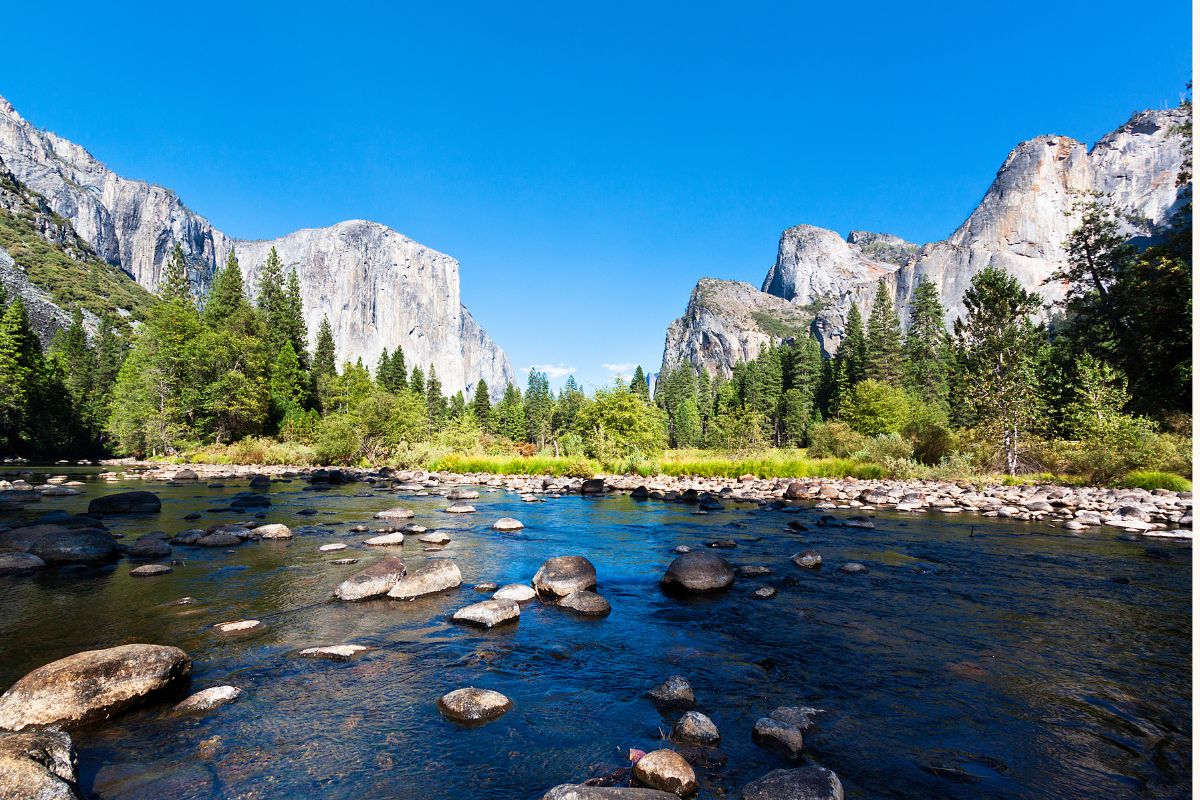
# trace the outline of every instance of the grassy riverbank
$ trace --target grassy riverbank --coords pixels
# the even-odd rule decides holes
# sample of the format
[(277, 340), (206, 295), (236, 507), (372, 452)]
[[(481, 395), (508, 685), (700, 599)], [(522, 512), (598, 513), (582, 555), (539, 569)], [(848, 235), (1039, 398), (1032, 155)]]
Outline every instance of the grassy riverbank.
[[(746, 452), (687, 449), (669, 450), (656, 457), (605, 461), (578, 456), (524, 455), (517, 453), (460, 453), (430, 448), (408, 454), (406, 458), (381, 461), (380, 465), (463, 473), (487, 473), (499, 475), (543, 475), (585, 477), (600, 474), (621, 474), (650, 476), (733, 478), (750, 475), (760, 478), (796, 478), (925, 479), (997, 484), (1051, 483), (1065, 485), (1083, 485), (1088, 482), (1078, 476), (1045, 472), (1014, 477), (974, 469), (968, 461), (953, 461), (922, 469), (920, 474), (897, 474), (886, 465), (856, 458), (812, 458), (802, 449), (768, 449)], [(305, 445), (252, 437), (230, 445), (214, 445), (192, 450), (169, 462), (235, 465), (278, 465), (317, 466), (313, 450)], [(1112, 485), (1133, 488), (1191, 491), (1191, 481), (1177, 474), (1163, 471), (1139, 471), (1128, 473)]]

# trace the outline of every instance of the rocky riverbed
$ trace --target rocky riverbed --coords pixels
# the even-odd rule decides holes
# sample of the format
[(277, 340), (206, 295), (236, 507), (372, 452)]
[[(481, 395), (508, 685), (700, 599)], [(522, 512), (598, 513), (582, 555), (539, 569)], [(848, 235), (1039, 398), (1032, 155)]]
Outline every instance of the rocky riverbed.
[[(1055, 487), (990, 487), (868, 481), (708, 480), (606, 476), (586, 480), (372, 470), (126, 466), (119, 469), (40, 469), (5, 476), (0, 503), (0, 709), (0, 797), (130, 798), (251, 796), (644, 798), (740, 796), (744, 798), (1009, 795), (1135, 796), (1189, 785), (1188, 690), (1190, 545), (1153, 536), (1182, 536), (1191, 514), (1190, 495)], [(1113, 779), (1098, 778), (1087, 763), (1102, 763)]]

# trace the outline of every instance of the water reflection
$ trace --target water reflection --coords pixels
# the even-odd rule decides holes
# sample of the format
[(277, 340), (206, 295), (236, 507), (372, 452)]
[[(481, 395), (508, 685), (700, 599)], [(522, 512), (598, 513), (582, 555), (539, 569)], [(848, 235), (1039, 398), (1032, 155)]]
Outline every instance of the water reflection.
[[(194, 689), (230, 682), (246, 692), (239, 702), (204, 717), (179, 720), (155, 706), (77, 735), (84, 788), (97, 797), (529, 798), (560, 782), (578, 781), (623, 767), (626, 748), (652, 749), (672, 724), (640, 695), (672, 672), (688, 676), (702, 709), (721, 729), (725, 767), (704, 773), (704, 796), (731, 792), (781, 763), (749, 742), (754, 720), (779, 705), (809, 705), (828, 710), (805, 749), (843, 777), (850, 797), (1181, 797), (1191, 795), (1190, 549), (1187, 544), (1121, 540), (1110, 532), (1081, 536), (1015, 521), (878, 514), (875, 530), (818, 525), (818, 512), (783, 513), (746, 505), (698, 516), (691, 507), (610, 497), (523, 502), (508, 493), (481, 493), (475, 515), (447, 515), (443, 498), (404, 497), (420, 524), (452, 536), (446, 549), (428, 554), (413, 536), (402, 549), (411, 571), (429, 557), (454, 558), (464, 574), (461, 590), (408, 602), (337, 603), (328, 598), (336, 583), (382, 554), (348, 529), (399, 501), (388, 492), (356, 497), (363, 485), (315, 494), (298, 482), (274, 485), (266, 518), (301, 529), (293, 541), (247, 544), (232, 551), (175, 548), (182, 563), (167, 577), (133, 580), (124, 561), (114, 571), (48, 572), (34, 577), (0, 578), (0, 686), (45, 662), (84, 649), (141, 641), (179, 645), (195, 659)], [(580, 618), (537, 603), (525, 605), (519, 624), (483, 632), (447, 622), (454, 609), (480, 598), (470, 584), (527, 582), (545, 557), (580, 553), (592, 559), (613, 612), (602, 620)], [(736, 564), (770, 565), (774, 574), (739, 582), (723, 596), (683, 600), (662, 596), (656, 584), (678, 544), (696, 547), (719, 538), (739, 545), (721, 553)], [(165, 501), (161, 516), (117, 523), (127, 539), (245, 517), (220, 510), (246, 483), (230, 480), (225, 488), (154, 485)], [(465, 729), (445, 720), (434, 707), (437, 696), (466, 684), (494, 688), (513, 699), (514, 711), (485, 726)], [(348, 664), (295, 658), (300, 648), (341, 643), (374, 648)], [(83, 510), (90, 496), (136, 484), (90, 485), (87, 497), (46, 500), (35, 509)], [(212, 624), (242, 618), (263, 620), (262, 632), (237, 638), (215, 634)], [(799, 570), (787, 557), (811, 547), (826, 559), (820, 571)], [(489, 524), (501, 515), (520, 518), (527, 527), (516, 535), (492, 532)], [(835, 567), (852, 559), (868, 566), (866, 574), (843, 575)], [(763, 583), (780, 589), (771, 600), (754, 600), (749, 592)], [(319, 553), (320, 544), (349, 543), (341, 553)], [(347, 556), (363, 559), (359, 565), (332, 565)]]

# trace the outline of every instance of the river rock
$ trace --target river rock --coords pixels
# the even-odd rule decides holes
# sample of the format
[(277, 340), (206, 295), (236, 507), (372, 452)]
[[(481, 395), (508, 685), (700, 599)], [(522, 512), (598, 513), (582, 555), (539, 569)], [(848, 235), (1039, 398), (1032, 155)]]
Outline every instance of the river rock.
[(436, 559), (427, 562), (411, 573), (403, 577), (388, 591), (387, 596), (394, 599), (410, 599), (451, 589), (461, 585), (462, 575), (456, 563), (447, 559)]
[(106, 649), (81, 652), (40, 667), (20, 679), (0, 697), (0, 729), (17, 731), (31, 727), (58, 726), (66, 728), (106, 719), (137, 704), (149, 696), (185, 679), (191, 673), (192, 661), (180, 648), (146, 644), (130, 644)]
[(742, 800), (844, 800), (843, 787), (837, 775), (829, 769), (818, 766), (808, 766), (799, 768), (775, 770), (744, 787), (742, 791)]
[(655, 789), (636, 787), (607, 787), (583, 785), (562, 784), (553, 788), (544, 795), (541, 800), (675, 800), (676, 795)]
[(144, 559), (164, 558), (171, 555), (172, 551), (170, 544), (157, 535), (152, 534), (140, 537), (131, 544), (127, 552), (129, 558)]
[(758, 599), (769, 599), (773, 597), (778, 593), (776, 588), (769, 586), (761, 586), (753, 591), (752, 596)]
[(82, 494), (82, 492), (72, 487), (57, 485), (45, 485), (37, 488), (38, 493), (44, 497), (53, 497), (76, 496)]
[(825, 711), (816, 708), (801, 706), (792, 706), (788, 707), (779, 707), (772, 711), (768, 716), (783, 723), (798, 728), (801, 732), (806, 732), (815, 726), (816, 722), (815, 717)]
[(460, 609), (454, 613), (452, 620), (469, 623), (489, 628), (518, 619), (520, 615), (520, 607), (516, 601), (490, 599), (473, 604)]
[(398, 532), (368, 538), (364, 542), (366, 545), (375, 547), (386, 546), (396, 546), (403, 545), (405, 538), (405, 534)]
[(176, 481), (194, 481), (198, 480), (198, 476), (194, 469), (189, 468), (185, 468), (178, 471), (172, 475), (171, 480)]
[(0, 576), (32, 571), (46, 567), (46, 562), (34, 554), (17, 551), (8, 551), (0, 553)]
[(772, 574), (773, 570), (769, 567), (754, 565), (745, 565), (736, 568), (735, 573), (737, 577), (747, 578), (754, 577), (760, 577)]
[(480, 496), (479, 492), (475, 490), (461, 489), (456, 489), (451, 491), (446, 495), (447, 499), (452, 501), (467, 500), (471, 500), (479, 498)]
[(508, 600), (515, 601), (519, 603), (529, 601), (533, 599), (537, 596), (535, 591), (529, 586), (522, 584), (508, 584), (495, 591), (492, 599), (499, 600)]
[(662, 586), (667, 589), (698, 593), (724, 590), (732, 584), (734, 579), (734, 570), (727, 561), (714, 553), (703, 551), (693, 551), (681, 555), (673, 560), (661, 581)]
[(402, 507), (396, 507), (378, 512), (373, 516), (377, 519), (384, 520), (411, 519), (415, 516), (414, 512), (410, 509)]
[(172, 573), (172, 567), (167, 565), (159, 564), (145, 564), (130, 570), (130, 576), (135, 577), (151, 577)]
[(236, 701), (242, 694), (242, 690), (232, 686), (219, 686), (205, 689), (190, 696), (175, 706), (173, 711), (181, 714), (204, 713)]
[(161, 512), (161, 502), (158, 496), (148, 491), (129, 491), (95, 498), (89, 502), (88, 514), (106, 516), (132, 514), (153, 514)]
[(611, 606), (605, 598), (591, 591), (581, 590), (572, 593), (561, 599), (558, 603), (559, 607), (568, 609), (582, 615), (589, 616), (605, 616), (611, 612)]
[(605, 489), (605, 483), (603, 478), (592, 478), (581, 481), (580, 490), (581, 494), (602, 494)]
[(752, 733), (752, 740), (761, 747), (788, 760), (799, 760), (803, 746), (803, 735), (800, 729), (794, 726), (770, 717), (763, 717), (756, 721)]
[(473, 590), (477, 592), (494, 592), (500, 588), (497, 583), (490, 581), (485, 581), (474, 585)]
[(868, 568), (864, 565), (858, 562), (849, 562), (839, 566), (839, 571), (846, 574), (853, 574), (864, 573), (868, 571)]
[(388, 556), (364, 569), (342, 582), (335, 591), (335, 596), (340, 600), (355, 601), (383, 595), (390, 591), (407, 572), (405, 562), (397, 556)]
[(0, 734), (0, 800), (78, 800), (77, 757), (69, 735), (58, 730)]
[(497, 531), (504, 532), (510, 532), (520, 530), (525, 527), (520, 521), (513, 518), (505, 517), (497, 520), (493, 523), (492, 528)]
[(19, 526), (6, 531), (0, 532), (0, 548), (28, 552), (35, 543), (46, 535), (53, 533), (61, 533), (70, 530), (66, 525), (54, 523), (40, 523), (31, 525)]
[(230, 547), (242, 544), (245, 540), (235, 534), (225, 531), (217, 531), (205, 535), (197, 539), (194, 543), (197, 546), (210, 548), (223, 547)]
[(467, 504), (454, 504), (444, 509), (445, 513), (456, 514), (464, 514), (475, 513), (476, 509), (472, 506)]
[(318, 548), (319, 552), (333, 552), (347, 549), (347, 544), (339, 542), (337, 543), (332, 543), (323, 545)]
[(254, 533), (262, 539), (275, 540), (287, 540), (293, 538), (293, 532), (288, 526), (277, 523), (260, 526), (254, 529)]
[(46, 535), (37, 540), (28, 551), (48, 564), (89, 563), (108, 561), (117, 558), (119, 554), (115, 538), (109, 532), (96, 529), (74, 529)]
[(370, 649), (366, 646), (349, 644), (345, 645), (324, 646), (302, 649), (298, 654), (300, 657), (321, 659), (337, 661), (348, 661), (355, 656)]
[(461, 722), (481, 722), (496, 719), (512, 708), (512, 702), (504, 695), (494, 691), (472, 687), (467, 687), (455, 690), (442, 696), (437, 702), (439, 710), (450, 719)]
[(261, 621), (253, 619), (245, 619), (215, 624), (213, 627), (217, 632), (225, 634), (232, 634), (243, 633), (257, 629), (262, 625)]
[(633, 767), (633, 776), (642, 783), (656, 789), (672, 793), (681, 797), (689, 796), (699, 789), (693, 769), (679, 753), (668, 749), (660, 749), (648, 753), (637, 761)]
[(721, 738), (717, 727), (708, 716), (696, 711), (688, 711), (681, 717), (672, 730), (671, 737), (674, 741), (686, 744), (709, 746), (715, 745)]
[(647, 695), (657, 705), (664, 708), (689, 708), (695, 705), (695, 696), (689, 682), (683, 676), (675, 675), (669, 677), (664, 683), (648, 691)]
[(544, 596), (563, 597), (577, 591), (591, 589), (596, 586), (596, 570), (589, 560), (581, 556), (561, 556), (549, 559), (543, 563), (533, 578), (532, 585), (537, 592)]
[(807, 569), (815, 569), (822, 566), (823, 560), (820, 554), (815, 551), (810, 550), (802, 553), (797, 553), (791, 557), (791, 561), (799, 567)]
[(446, 545), (451, 541), (451, 537), (447, 534), (441, 531), (436, 531), (423, 535), (419, 537), (419, 541), (426, 544), (437, 545)]

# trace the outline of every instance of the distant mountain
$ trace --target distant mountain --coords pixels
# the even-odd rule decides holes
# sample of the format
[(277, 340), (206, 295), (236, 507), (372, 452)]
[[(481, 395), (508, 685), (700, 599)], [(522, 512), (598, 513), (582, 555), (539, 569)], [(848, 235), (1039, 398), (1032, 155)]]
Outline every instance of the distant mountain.
[(515, 376), (508, 357), (460, 303), (459, 262), (377, 223), (355, 220), (320, 229), (303, 229), (271, 241), (235, 241), (188, 208), (171, 189), (118, 176), (79, 145), (28, 124), (5, 99), (0, 96), (0, 158), (18, 181), (43, 197), (50, 210), (65, 219), (103, 262), (124, 270), (145, 289), (154, 290), (176, 242), (187, 256), (193, 285), (201, 296), (208, 290), (215, 265), (223, 264), (231, 248), (235, 248), (250, 290), (270, 248), (275, 246), (287, 269), (297, 268), (311, 344), (323, 314), (329, 316), (340, 361), (361, 358), (372, 369), (382, 349), (402, 347), (409, 365), (435, 366), (445, 392), (470, 391), (481, 377), (498, 393)]
[[(1127, 232), (1131, 237), (1151, 236), (1168, 222), (1180, 198), (1175, 182), (1184, 158), (1182, 127), (1191, 112), (1181, 108), (1137, 113), (1127, 123), (1101, 139), (1090, 151), (1083, 143), (1064, 136), (1041, 136), (1020, 144), (1010, 153), (977, 208), (948, 239), (920, 246), (890, 235), (855, 231), (847, 239), (830, 230), (804, 225), (789, 228), (781, 235), (776, 258), (757, 297), (744, 292), (748, 284), (700, 279), (683, 316), (668, 327), (663, 359), (664, 368), (686, 362), (728, 376), (735, 361), (755, 356), (724, 345), (729, 341), (756, 342), (766, 330), (759, 320), (747, 326), (744, 307), (769, 308), (767, 297), (809, 310), (813, 327), (827, 353), (835, 352), (844, 334), (846, 315), (854, 303), (868, 316), (878, 284), (882, 283), (897, 302), (904, 322), (914, 289), (920, 280), (932, 280), (939, 288), (950, 321), (964, 313), (962, 298), (973, 277), (988, 266), (999, 266), (1050, 302), (1064, 297), (1065, 285), (1044, 282), (1066, 262), (1065, 242), (1076, 223), (1071, 212), (1075, 203), (1095, 191), (1106, 195), (1127, 217)], [(795, 317), (782, 315), (778, 318), (786, 327), (794, 326)], [(703, 313), (697, 313), (697, 293), (704, 294)]]

